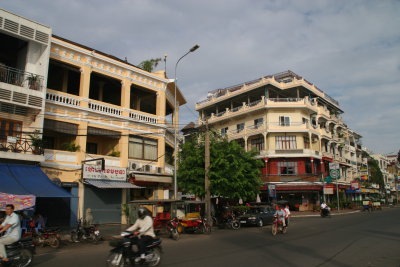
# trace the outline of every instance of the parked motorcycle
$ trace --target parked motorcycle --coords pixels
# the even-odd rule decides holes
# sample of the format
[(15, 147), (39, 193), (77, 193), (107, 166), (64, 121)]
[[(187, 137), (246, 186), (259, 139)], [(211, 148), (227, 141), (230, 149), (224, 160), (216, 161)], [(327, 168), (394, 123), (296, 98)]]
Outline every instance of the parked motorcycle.
[(7, 255), (9, 260), (7, 263), (3, 262), (0, 261), (0, 266), (7, 266), (24, 267), (28, 266), (32, 263), (33, 259), (33, 255), (35, 254), (35, 246), (32, 240), (32, 238), (28, 237), (21, 239), (21, 240), (9, 245), (5, 245)]
[(34, 228), (29, 231), (24, 233), (22, 237), (31, 237), (35, 246), (43, 246), (48, 245), (51, 247), (55, 248), (59, 248), (61, 243), (61, 235), (59, 234), (59, 230), (58, 228), (50, 229), (52, 228), (49, 228), (45, 229), (41, 229), (37, 231), (36, 232)]
[(81, 219), (79, 219), (77, 225), (75, 229), (71, 231), (71, 241), (73, 242), (90, 241), (94, 243), (95, 243), (99, 242), (102, 238), (100, 231), (97, 227), (96, 225), (83, 226), (85, 225), (85, 221)]
[(287, 232), (287, 226), (283, 226), (283, 222), (275, 215), (274, 216), (272, 226), (272, 235), (274, 235), (274, 236), (279, 232), (286, 234)]
[(175, 239), (173, 240), (178, 240), (179, 238), (179, 233), (177, 229), (177, 228), (179, 224), (179, 220), (176, 218), (169, 220), (166, 225), (166, 228), (169, 233), (170, 238)]
[(240, 225), (241, 226), (240, 222), (236, 217), (234, 214), (231, 214), (222, 219), (222, 226), (226, 228), (237, 230), (240, 229)]
[[(133, 233), (127, 232), (122, 232), (121, 236), (123, 239), (112, 240), (109, 242), (110, 246), (114, 247), (110, 252), (107, 261), (107, 266), (112, 267), (132, 266), (136, 264), (135, 259), (139, 259), (140, 255), (138, 251), (134, 251), (133, 248), (132, 237), (134, 237)], [(161, 243), (161, 239), (156, 238), (151, 244), (147, 246), (147, 249), (145, 257), (145, 265), (150, 266), (158, 266), (161, 261), (161, 250), (162, 252)]]
[(197, 233), (210, 234), (211, 232), (211, 226), (208, 222), (206, 218), (201, 218), (199, 219), (182, 220), (181, 219), (180, 224), (184, 229), (184, 231), (191, 233)]

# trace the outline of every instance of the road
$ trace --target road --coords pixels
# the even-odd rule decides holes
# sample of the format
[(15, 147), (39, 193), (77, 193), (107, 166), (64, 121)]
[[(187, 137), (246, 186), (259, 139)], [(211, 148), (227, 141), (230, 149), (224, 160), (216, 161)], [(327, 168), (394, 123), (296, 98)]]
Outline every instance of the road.
[[(188, 266), (192, 267), (201, 266), (215, 267), (232, 266), (396, 266), (400, 266), (400, 208), (392, 208), (370, 213), (359, 213), (322, 218), (314, 217), (293, 219), (286, 235), (280, 234), (276, 236), (271, 235), (270, 226), (259, 228), (249, 227), (238, 230), (217, 230), (210, 235), (183, 235), (179, 241), (164, 239), (163, 244), (164, 253), (161, 266)], [(35, 259), (34, 266), (55, 266), (59, 267), (70, 266), (105, 266), (105, 261), (109, 248), (107, 242), (98, 245), (88, 244), (73, 244), (56, 251), (48, 249), (40, 249)]]

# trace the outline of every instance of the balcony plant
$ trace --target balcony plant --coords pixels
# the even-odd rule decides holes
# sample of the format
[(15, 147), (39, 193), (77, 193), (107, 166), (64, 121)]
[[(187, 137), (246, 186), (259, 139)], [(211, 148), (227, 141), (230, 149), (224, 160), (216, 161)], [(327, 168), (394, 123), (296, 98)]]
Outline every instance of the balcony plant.
[(27, 78), (28, 80), (28, 84), (30, 89), (38, 90), (39, 88), (39, 81), (40, 83), (39, 76), (37, 75), (32, 74)]
[(44, 142), (41, 136), (41, 134), (39, 130), (35, 130), (33, 134), (28, 135), (30, 138), (32, 148), (33, 146), (32, 153), (34, 154), (38, 154), (36, 155), (42, 154), (43, 150), (43, 148)]
[(66, 143), (62, 144), (62, 149), (66, 151), (72, 152), (76, 152), (80, 150), (80, 146), (75, 144), (74, 142), (69, 142), (71, 143)]
[(120, 157), (120, 152), (118, 151), (114, 151), (114, 150), (107, 156), (116, 157)]

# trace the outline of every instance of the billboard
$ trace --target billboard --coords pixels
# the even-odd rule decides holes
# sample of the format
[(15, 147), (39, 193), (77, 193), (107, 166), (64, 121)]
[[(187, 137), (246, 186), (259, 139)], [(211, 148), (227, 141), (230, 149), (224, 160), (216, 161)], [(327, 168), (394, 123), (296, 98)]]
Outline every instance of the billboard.
[(15, 211), (33, 208), (35, 206), (35, 202), (36, 198), (34, 195), (16, 195), (4, 193), (0, 193), (0, 210), (4, 211), (7, 204), (13, 204), (15, 208)]

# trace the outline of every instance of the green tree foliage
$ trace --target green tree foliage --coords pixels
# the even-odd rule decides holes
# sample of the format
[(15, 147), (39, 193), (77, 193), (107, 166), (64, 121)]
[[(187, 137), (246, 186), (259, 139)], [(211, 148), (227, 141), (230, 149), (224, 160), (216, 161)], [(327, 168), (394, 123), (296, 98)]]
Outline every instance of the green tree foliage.
[(371, 157), (367, 152), (363, 151), (362, 156), (363, 158), (367, 158), (368, 162), (369, 176), (369, 183), (373, 183), (378, 184), (380, 185), (380, 189), (383, 190), (384, 188), (384, 180), (383, 175), (379, 167), (379, 165), (378, 161)]
[[(210, 135), (210, 169), (209, 173), (211, 194), (231, 198), (241, 198), (244, 200), (250, 200), (255, 199), (261, 185), (261, 176), (260, 169), (264, 164), (259, 160), (255, 159), (255, 152), (246, 152), (240, 145), (235, 142), (230, 142), (214, 133)], [(178, 185), (181, 190), (201, 196), (205, 196), (204, 181), (205, 172), (204, 155), (204, 134), (201, 134), (182, 145), (179, 157), (178, 180)]]
[(151, 72), (157, 67), (159, 63), (162, 59), (161, 58), (157, 58), (155, 59), (151, 59), (143, 61), (140, 63), (139, 63), (138, 67), (139, 67), (146, 71)]

